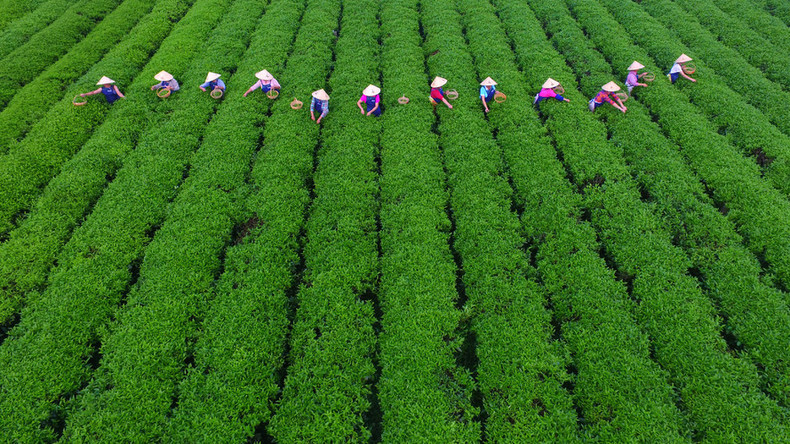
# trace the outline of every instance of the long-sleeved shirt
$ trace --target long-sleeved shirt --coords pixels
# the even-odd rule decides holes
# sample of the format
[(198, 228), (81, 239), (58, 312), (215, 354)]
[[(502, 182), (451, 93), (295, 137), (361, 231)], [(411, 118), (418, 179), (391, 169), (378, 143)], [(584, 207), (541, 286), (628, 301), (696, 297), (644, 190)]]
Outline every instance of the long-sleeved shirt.
[(614, 101), (611, 98), (611, 93), (602, 90), (592, 99), (597, 103), (601, 103), (606, 102), (610, 104), (614, 105)]
[(181, 88), (180, 87), (177, 81), (178, 80), (173, 79), (174, 80), (167, 81), (163, 81), (158, 84), (154, 86), (154, 89), (158, 89), (163, 88), (170, 86), (172, 91), (177, 91)]
[(551, 88), (542, 88), (536, 97), (534, 103), (538, 103), (545, 99), (554, 98), (559, 101), (564, 101), (564, 97), (558, 94)]
[(636, 71), (630, 71), (626, 79), (625, 84), (628, 86), (636, 86), (638, 82), (638, 76)]
[(324, 101), (314, 98), (312, 98), (310, 106), (310, 112), (317, 110), (321, 112), (321, 116), (325, 116), (329, 110), (329, 100)]
[[(281, 88), (281, 86), (277, 80), (273, 79), (269, 81), (258, 80), (254, 86), (252, 87), (256, 88), (260, 88), (265, 91), (263, 92), (268, 92), (269, 89), (276, 88)], [(264, 88), (265, 86), (269, 87), (268, 89)]]
[[(221, 79), (217, 79), (217, 80), (209, 82), (206, 82), (200, 85), (201, 88), (207, 88), (214, 89), (218, 85), (221, 89), (225, 89), (225, 85), (223, 81)], [(211, 84), (213, 83), (214, 85)]]

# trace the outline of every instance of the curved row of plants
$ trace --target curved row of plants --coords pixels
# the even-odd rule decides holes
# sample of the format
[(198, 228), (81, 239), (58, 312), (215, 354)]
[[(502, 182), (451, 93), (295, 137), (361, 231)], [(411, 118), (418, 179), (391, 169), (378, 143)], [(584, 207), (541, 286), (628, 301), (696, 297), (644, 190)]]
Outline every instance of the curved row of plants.
[(770, 14), (753, 1), (743, 0), (713, 0), (717, 7), (731, 16), (739, 16), (742, 23), (751, 29), (756, 32), (786, 53), (790, 51), (790, 30), (784, 22)]
[[(513, 211), (512, 193), (502, 156), (502, 151), (492, 136), (490, 124), (486, 121), (477, 88), (464, 89), (451, 110), (441, 105), (437, 106), (439, 142), (443, 150), (451, 197), (450, 206), (455, 225), (454, 247), (459, 255), (463, 270), (462, 280), (467, 300), (465, 308), (471, 318), (471, 337), (475, 342), (475, 372), (482, 398), (480, 418), (487, 441), (507, 441), (516, 436), (528, 441), (573, 441), (576, 437), (577, 418), (570, 395), (565, 389), (570, 379), (565, 367), (567, 363), (561, 344), (554, 340), (550, 312), (545, 306), (545, 296), (534, 280), (535, 274), (523, 249), (524, 240), (518, 217)], [(473, 58), (470, 49), (477, 58), (481, 49), (463, 29), (470, 24), (456, 10), (466, 8), (452, 0), (422, 1), (422, 25), (426, 34), (425, 53), (434, 55), (428, 59), (429, 73), (450, 79), (447, 88), (457, 85), (476, 85), (489, 74), (499, 82), (507, 95), (511, 93), (500, 71), (482, 70), (482, 62)], [(510, 107), (526, 98), (515, 91), (504, 104), (491, 104), (490, 115), (514, 116)], [(477, 14), (471, 14), (469, 20), (477, 20)], [(468, 49), (466, 39), (472, 40)]]
[[(34, 79), (23, 86), (17, 83), (7, 85), (8, 91), (13, 93), (13, 97), (7, 97), (4, 102), (5, 106), (0, 113), (0, 153), (4, 153), (17, 141), (23, 138), (30, 126), (43, 116), (53, 104), (62, 99), (63, 91), (73, 82), (83, 75), (97, 62), (117, 45), (135, 38), (142, 24), (147, 23), (152, 19), (143, 16), (157, 15), (151, 10), (157, 2), (150, 0), (133, 0), (123, 2), (116, 10), (99, 23), (93, 31)], [(160, 6), (156, 11), (162, 10)]]
[[(6, 241), (0, 245), (0, 325), (6, 326), (24, 303), (24, 299), (43, 290), (50, 270), (54, 265), (59, 252), (70, 236), (72, 231), (90, 211), (92, 206), (121, 166), (124, 158), (133, 148), (139, 137), (149, 126), (161, 123), (175, 101), (163, 102), (152, 94), (134, 96), (116, 103), (106, 121), (71, 160), (65, 163), (58, 174), (44, 188), (19, 227), (10, 232)], [(131, 86), (142, 88), (150, 84), (150, 80), (164, 65), (177, 76), (184, 72), (195, 53), (180, 54), (184, 49), (197, 47), (211, 28), (203, 16), (190, 15), (184, 20), (192, 25), (175, 28), (172, 38), (167, 38), (174, 24), (182, 18), (192, 4), (192, 0), (170, 0), (159, 2), (155, 9), (133, 30), (119, 48), (127, 51), (115, 62), (134, 62), (139, 65), (148, 62)], [(158, 49), (156, 56), (149, 58), (148, 52)]]
[[(583, 174), (574, 174), (572, 180), (584, 192), (592, 223), (598, 232), (607, 254), (623, 277), (631, 282), (631, 296), (640, 301), (636, 317), (651, 339), (655, 358), (669, 373), (672, 381), (684, 400), (685, 412), (691, 420), (691, 427), (695, 434), (715, 440), (744, 436), (783, 436), (784, 427), (776, 422), (782, 417), (782, 409), (757, 389), (755, 369), (725, 353), (724, 346), (710, 302), (702, 294), (694, 279), (686, 274), (688, 261), (679, 249), (673, 246), (658, 217), (652, 214), (650, 207), (641, 201), (637, 185), (633, 182), (622, 158), (622, 151), (608, 142), (606, 128), (588, 112), (578, 117), (573, 127), (557, 128), (553, 135), (568, 167)], [(569, 55), (571, 66), (576, 64), (576, 47), (583, 44), (583, 40), (576, 39), (576, 46), (564, 42), (573, 39), (573, 22), (557, 5), (530, 1), (530, 5), (546, 27), (545, 31), (564, 56)], [(562, 143), (561, 132), (584, 133), (584, 144)], [(524, 26), (542, 30), (537, 20), (524, 20)], [(598, 113), (620, 113), (610, 108), (601, 108)], [(562, 35), (554, 31), (562, 26)]]
[(59, 18), (65, 11), (74, 6), (74, 2), (67, 0), (48, 0), (28, 14), (10, 23), (7, 28), (0, 32), (0, 58), (4, 58), (10, 53), (27, 42), (33, 36), (44, 29)]
[[(743, 239), (736, 233), (734, 225), (714, 207), (703, 186), (683, 158), (678, 147), (664, 137), (658, 125), (652, 121), (649, 112), (640, 102), (644, 98), (661, 96), (672, 86), (657, 84), (646, 90), (639, 90), (639, 100), (629, 102), (628, 116), (606, 115), (611, 140), (622, 149), (636, 181), (649, 194), (651, 202), (666, 221), (674, 243), (682, 247), (700, 273), (703, 286), (716, 303), (727, 324), (723, 327), (745, 347), (749, 358), (760, 364), (770, 393), (784, 405), (788, 404), (790, 350), (786, 346), (790, 341), (790, 315), (783, 294), (761, 282), (761, 270), (758, 260), (742, 245)], [(630, 44), (630, 40), (620, 26), (593, 0), (565, 0), (592, 41), (583, 40), (581, 28), (571, 33), (572, 26), (565, 26), (565, 36), (574, 36), (560, 43), (570, 51), (574, 51), (585, 57), (584, 72), (576, 71), (580, 78), (590, 71), (611, 75), (611, 69), (602, 56), (592, 49), (593, 44), (618, 67), (637, 58), (650, 69), (655, 66), (643, 51)]]
[[(9, 152), (0, 158), (0, 235), (4, 235), (19, 223), (46, 185), (102, 124), (108, 115), (115, 113), (127, 99), (121, 99), (113, 105), (107, 105), (103, 97), (91, 97), (88, 106), (74, 107), (71, 101), (75, 94), (95, 89), (96, 80), (104, 75), (111, 74), (113, 79), (123, 88), (139, 77), (140, 72), (162, 40), (161, 27), (157, 26), (148, 31), (152, 34), (141, 41), (125, 41), (118, 45), (76, 82), (68, 88), (66, 96), (51, 108), (44, 117), (38, 120), (24, 139), (10, 148)], [(192, 52), (205, 42), (185, 40), (184, 52)], [(145, 84), (150, 86), (153, 74), (146, 75)], [(160, 40), (148, 40), (155, 32)], [(159, 70), (166, 66), (165, 62), (159, 64)], [(146, 33), (146, 29), (139, 27), (141, 33)], [(155, 100), (149, 95), (145, 95), (150, 101)], [(176, 8), (170, 13), (175, 14)]]
[[(661, 96), (653, 98), (648, 103), (652, 112), (660, 116), (659, 122), (670, 139), (683, 148), (683, 153), (689, 163), (706, 185), (716, 204), (726, 206), (728, 218), (734, 222), (739, 232), (744, 238), (749, 249), (770, 267), (767, 271), (774, 276), (776, 285), (785, 289), (790, 288), (790, 204), (787, 199), (769, 185), (752, 162), (744, 159), (725, 137), (715, 132), (697, 107), (683, 101), (674, 88), (666, 88)], [(627, 0), (598, 0), (629, 33), (632, 39), (652, 56), (658, 58), (661, 54), (648, 45), (643, 46), (643, 37), (655, 29), (655, 21), (638, 6)], [(651, 36), (656, 41), (662, 41), (655, 36)], [(672, 41), (666, 41), (667, 47)]]
[[(718, 8), (714, 1), (673, 0), (674, 4), (678, 5), (690, 14), (716, 38), (722, 43), (733, 49), (752, 65), (761, 71), (765, 76), (783, 87), (787, 90), (790, 86), (790, 55), (748, 27), (744, 17), (732, 17)], [(646, 5), (649, 9), (649, 1), (645, 1)]]
[[(76, 3), (47, 28), (34, 36), (25, 44), (16, 49), (0, 60), (0, 109), (4, 108), (8, 102), (19, 89), (31, 81), (78, 43), (106, 18), (115, 21), (127, 14), (133, 13), (137, 8), (133, 0), (128, 7), (119, 8), (120, 4), (127, 3), (120, 0), (85, 0)], [(145, 0), (145, 11), (153, 7), (153, 1)], [(107, 50), (99, 46), (96, 50), (99, 54)]]
[[(77, 398), (75, 411), (68, 417), (64, 436), (79, 441), (151, 441), (160, 439), (165, 432), (173, 400), (178, 398), (177, 386), (188, 368), (198, 325), (211, 298), (211, 288), (222, 265), (222, 255), (240, 212), (236, 194), (240, 192), (256, 145), (247, 143), (240, 151), (233, 143), (202, 143), (217, 124), (212, 125), (216, 109), (243, 99), (240, 89), (229, 93), (221, 105), (196, 88), (179, 91), (181, 102), (164, 125), (151, 129), (137, 145), (136, 150), (146, 150), (148, 146), (178, 147), (190, 156), (183, 160), (174, 155), (159, 162), (188, 168), (182, 183), (174, 173), (164, 175), (139, 173), (157, 186), (175, 186), (179, 188), (150, 244), (145, 247), (138, 280), (126, 297), (126, 304), (119, 310), (109, 331), (101, 335), (101, 357), (93, 379)], [(222, 73), (233, 73), (246, 53), (254, 30), (262, 25), (260, 18), (266, 5), (256, 0), (236, 0), (226, 8), (220, 22), (205, 43), (205, 52), (193, 62), (185, 74), (193, 78), (213, 68)], [(144, 231), (131, 231), (127, 234), (140, 238)]]
[[(339, 99), (321, 125), (320, 144), (317, 149), (312, 203), (306, 225), (306, 241), (304, 249), (305, 272), (297, 296), (297, 308), (290, 341), (289, 362), (281, 400), (267, 430), (276, 442), (362, 442), (371, 438), (370, 412), (373, 380), (376, 372), (373, 360), (376, 349), (374, 302), (379, 271), (377, 222), (378, 206), (378, 169), (376, 161), (381, 127), (379, 119), (362, 117), (354, 101)], [(357, 97), (364, 87), (379, 78), (379, 2), (375, 0), (342, 0), (322, 0), (326, 8), (334, 14), (326, 14), (326, 34), (332, 35), (329, 26), (337, 26), (339, 38), (334, 46), (334, 65), (328, 56), (312, 68), (328, 76), (328, 93), (337, 98)], [(324, 87), (324, 79), (314, 79), (313, 90)], [(317, 125), (303, 117), (302, 125)]]
[(5, 29), (8, 25), (19, 19), (37, 8), (42, 4), (46, 2), (46, 0), (31, 0), (23, 2), (12, 0), (3, 0), (0, 4), (0, 9), (4, 11), (0, 18), (0, 32)]
[[(721, 79), (733, 90), (741, 94), (743, 100), (731, 106), (739, 106), (743, 102), (751, 104), (762, 111), (768, 119), (784, 133), (790, 136), (790, 122), (786, 117), (790, 112), (790, 93), (783, 91), (780, 85), (767, 79), (761, 70), (752, 66), (735, 50), (726, 46), (699, 24), (695, 18), (686, 12), (679, 6), (667, 0), (652, 0), (637, 4), (629, 0), (608, 0), (604, 3), (611, 10), (619, 8), (617, 12), (612, 12), (627, 29), (639, 46), (648, 50), (658, 62), (670, 66), (678, 56), (677, 51), (685, 52), (695, 58), (699, 71), (698, 77), (705, 78), (705, 66), (721, 74)], [(652, 16), (651, 20), (644, 17)]]
[[(469, 378), (455, 360), (463, 346), (462, 313), (456, 307), (459, 297), (456, 287), (456, 268), (450, 248), (451, 223), (446, 212), (448, 197), (441, 157), (436, 137), (431, 130), (435, 120), (429, 102), (415, 90), (415, 85), (428, 85), (416, 0), (399, 0), (383, 2), (381, 10), (383, 107), (381, 149), (381, 276), (379, 298), (382, 313), (379, 339), (381, 376), (376, 386), (382, 412), (382, 442), (418, 442), (428, 437), (444, 443), (473, 442), (478, 435), (469, 433), (469, 426), (458, 420), (457, 412), (471, 409), (470, 393), (453, 381)], [(398, 104), (397, 97), (409, 93), (410, 102), (406, 105)]]
[[(508, 83), (501, 82), (508, 95), (508, 104), (514, 97), (523, 99), (513, 104), (512, 115), (489, 113), (510, 169), (517, 198), (522, 208), (522, 221), (533, 243), (540, 278), (549, 292), (556, 322), (561, 324), (562, 338), (567, 342), (575, 371), (573, 394), (583, 420), (582, 434), (587, 439), (626, 441), (640, 438), (665, 442), (679, 441), (686, 432), (686, 426), (674, 401), (667, 374), (651, 361), (647, 338), (637, 325), (633, 315), (634, 305), (629, 299), (625, 287), (597, 254), (599, 248), (594, 230), (582, 219), (581, 197), (575, 193), (536, 113), (529, 105), (529, 99), (549, 76), (570, 85), (572, 77), (559, 56), (546, 41), (541, 29), (526, 27), (535, 18), (519, 1), (497, 0), (495, 10), (485, 1), (465, 0), (458, 3), (466, 10), (476, 11), (470, 18), (469, 27), (478, 29), (469, 39), (477, 50), (479, 67), (496, 70)], [(585, 100), (575, 89), (567, 88), (565, 94), (572, 103), (559, 103), (551, 99), (538, 105), (559, 146), (591, 138), (598, 131), (582, 123), (586, 114)], [(517, 71), (514, 56), (525, 71), (523, 75)], [(523, 84), (533, 87), (529, 93), (519, 87)]]
[[(153, 233), (165, 217), (167, 204), (177, 192), (197, 139), (184, 124), (194, 125), (194, 109), (181, 113), (179, 127), (172, 124), (157, 127), (141, 136), (141, 142), (124, 163), (116, 178), (103, 193), (102, 197), (59, 255), (45, 291), (31, 301), (22, 313), (19, 325), (12, 330), (0, 349), (0, 382), (5, 394), (0, 400), (0, 429), (3, 435), (19, 441), (45, 441), (57, 437), (63, 425), (65, 413), (73, 404), (73, 398), (90, 378), (98, 360), (100, 339), (133, 281), (145, 246)], [(205, 41), (229, 4), (229, 0), (198, 0), (165, 40), (151, 62), (158, 70), (167, 62), (186, 67), (193, 57), (207, 57)], [(212, 99), (191, 92), (190, 98), (167, 103), (174, 110), (197, 106)], [(183, 49), (196, 44), (205, 49), (195, 54)], [(192, 65), (192, 71), (205, 73), (205, 63)], [(148, 72), (153, 75), (155, 67), (151, 66)], [(202, 124), (193, 129), (202, 132)]]

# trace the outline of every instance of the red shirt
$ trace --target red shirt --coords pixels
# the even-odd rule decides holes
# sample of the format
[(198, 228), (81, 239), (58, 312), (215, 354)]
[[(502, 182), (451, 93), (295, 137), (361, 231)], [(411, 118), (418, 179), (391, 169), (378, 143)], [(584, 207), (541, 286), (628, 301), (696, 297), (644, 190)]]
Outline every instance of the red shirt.
[(593, 100), (598, 103), (608, 102), (610, 104), (614, 104), (613, 100), (610, 98), (611, 93), (601, 90), (594, 98)]
[(440, 88), (432, 88), (430, 94), (431, 98), (435, 99), (437, 102), (442, 100), (444, 97), (444, 93), (442, 89)]

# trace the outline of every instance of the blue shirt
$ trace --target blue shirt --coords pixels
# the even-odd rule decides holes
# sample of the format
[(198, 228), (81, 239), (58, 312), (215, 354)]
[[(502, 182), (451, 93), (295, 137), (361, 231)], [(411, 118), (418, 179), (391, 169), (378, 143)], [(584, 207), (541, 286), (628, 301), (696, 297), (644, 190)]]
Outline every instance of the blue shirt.
[[(210, 82), (206, 82), (200, 85), (201, 88), (208, 88), (210, 85), (213, 90), (215, 86), (219, 86), (221, 89), (225, 89), (225, 85), (223, 81), (221, 79), (217, 79), (217, 80)], [(216, 84), (212, 87), (211, 85), (212, 83)]]
[(321, 112), (321, 116), (325, 116), (328, 113), (329, 109), (329, 102), (328, 100), (324, 101), (316, 99), (317, 98), (312, 98), (310, 107), (310, 111), (313, 112), (317, 106)]
[(170, 86), (172, 87), (172, 91), (178, 91), (180, 88), (178, 82), (174, 79), (170, 81), (163, 81), (159, 83), (159, 84), (155, 86), (155, 89), (166, 88), (164, 87)]

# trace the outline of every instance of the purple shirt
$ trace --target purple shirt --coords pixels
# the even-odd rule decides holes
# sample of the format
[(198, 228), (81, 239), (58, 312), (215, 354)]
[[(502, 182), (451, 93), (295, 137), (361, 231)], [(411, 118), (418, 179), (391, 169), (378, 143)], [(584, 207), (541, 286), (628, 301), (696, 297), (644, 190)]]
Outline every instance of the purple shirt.
[(626, 86), (636, 86), (638, 82), (638, 76), (636, 71), (630, 71), (625, 82)]

